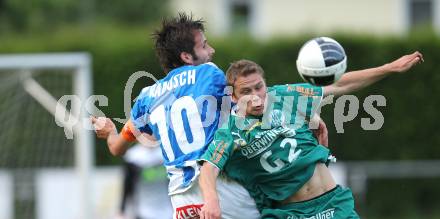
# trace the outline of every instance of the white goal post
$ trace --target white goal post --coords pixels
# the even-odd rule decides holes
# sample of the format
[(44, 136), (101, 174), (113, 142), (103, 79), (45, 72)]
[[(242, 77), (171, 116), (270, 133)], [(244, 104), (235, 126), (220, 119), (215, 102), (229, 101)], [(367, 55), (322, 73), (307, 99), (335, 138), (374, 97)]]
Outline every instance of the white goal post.
[(8, 55), (0, 55), (0, 75), (5, 72), (22, 75), (22, 85), (25, 91), (31, 96), (45, 109), (54, 116), (57, 121), (63, 123), (63, 118), (57, 118), (55, 111), (57, 103), (57, 98), (54, 98), (40, 83), (33, 79), (33, 71), (55, 71), (59, 70), (72, 72), (72, 88), (73, 94), (69, 95), (77, 95), (83, 104), (72, 104), (71, 109), (71, 115), (79, 115), (77, 122), (73, 128), (74, 160), (74, 167), (79, 180), (79, 194), (80, 200), (79, 207), (78, 218), (89, 219), (93, 218), (91, 190), (92, 173), (94, 165), (94, 144), (93, 133), (82, 126), (82, 119), (87, 117), (85, 104), (87, 98), (92, 95), (92, 82), (91, 59), (90, 55), (86, 53), (53, 53), (49, 54), (30, 54)]

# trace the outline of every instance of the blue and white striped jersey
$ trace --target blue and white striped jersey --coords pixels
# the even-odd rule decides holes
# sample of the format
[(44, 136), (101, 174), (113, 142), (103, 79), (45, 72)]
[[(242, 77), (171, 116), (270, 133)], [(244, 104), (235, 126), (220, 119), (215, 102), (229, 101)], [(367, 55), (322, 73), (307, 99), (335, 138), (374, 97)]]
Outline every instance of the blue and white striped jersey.
[(142, 132), (153, 134), (160, 143), (164, 159), (164, 164), (167, 169), (169, 180), (169, 195), (183, 192), (190, 188), (199, 173), (199, 168), (197, 161), (203, 154), (212, 140), (215, 132), (218, 128), (221, 115), (222, 104), (225, 112), (229, 112), (230, 106), (230, 98), (225, 95), (226, 78), (223, 72), (214, 63), (207, 63), (197, 66), (183, 66), (170, 71), (167, 76), (151, 86), (144, 88), (135, 103), (131, 112), (131, 119), (136, 127)]

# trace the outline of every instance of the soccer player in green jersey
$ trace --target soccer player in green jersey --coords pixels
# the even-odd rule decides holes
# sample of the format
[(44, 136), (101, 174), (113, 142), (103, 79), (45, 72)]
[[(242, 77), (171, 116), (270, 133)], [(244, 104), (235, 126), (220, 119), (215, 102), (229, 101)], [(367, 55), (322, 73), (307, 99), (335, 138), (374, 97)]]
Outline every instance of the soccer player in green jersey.
[(244, 186), (255, 200), (258, 208), (262, 214), (262, 218), (317, 218), (359, 218), (354, 209), (354, 203), (351, 191), (336, 184), (326, 165), (330, 154), (327, 148), (319, 144), (309, 128), (308, 122), (314, 115), (323, 97), (330, 95), (340, 95), (349, 93), (367, 86), (394, 72), (405, 72), (413, 66), (423, 60), (421, 53), (415, 52), (380, 67), (347, 73), (335, 84), (324, 87), (318, 87), (307, 84), (279, 85), (271, 87), (266, 87), (263, 69), (256, 63), (246, 60), (242, 60), (232, 63), (227, 72), (227, 83), (233, 87), (232, 98), (237, 104), (230, 116), (228, 123), (218, 130), (207, 151), (200, 160), (204, 161), (199, 182), (205, 203), (200, 214), (202, 219), (220, 218), (221, 214), (217, 195), (215, 179), (221, 171)]

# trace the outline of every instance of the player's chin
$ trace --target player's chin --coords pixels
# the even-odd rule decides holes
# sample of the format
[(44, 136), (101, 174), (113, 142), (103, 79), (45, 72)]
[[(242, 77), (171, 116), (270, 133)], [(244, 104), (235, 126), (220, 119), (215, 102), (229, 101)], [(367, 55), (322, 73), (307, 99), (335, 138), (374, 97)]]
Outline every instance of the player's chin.
[(252, 111), (251, 109), (253, 115), (255, 116), (259, 116), (263, 115), (264, 111), (264, 106), (262, 105), (256, 107), (252, 107)]

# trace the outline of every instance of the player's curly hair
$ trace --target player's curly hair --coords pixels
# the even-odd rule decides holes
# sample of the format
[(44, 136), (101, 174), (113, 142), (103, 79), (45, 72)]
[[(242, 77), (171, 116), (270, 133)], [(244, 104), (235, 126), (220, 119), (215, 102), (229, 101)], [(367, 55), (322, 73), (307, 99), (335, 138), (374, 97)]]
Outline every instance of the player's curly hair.
[(226, 73), (227, 82), (228, 86), (233, 86), (236, 80), (239, 76), (247, 76), (254, 73), (258, 73), (259, 74), (264, 78), (264, 71), (261, 66), (254, 62), (249, 60), (243, 59), (231, 63)]
[(199, 30), (204, 32), (204, 21), (200, 19), (194, 21), (192, 14), (189, 15), (185, 13), (179, 13), (177, 17), (162, 20), (162, 27), (160, 30), (156, 30), (152, 35), (155, 42), (155, 51), (163, 70), (167, 73), (173, 69), (184, 65), (185, 63), (181, 60), (180, 55), (183, 52), (187, 52), (196, 57), (194, 50), (195, 43), (194, 39), (195, 35), (194, 32)]

